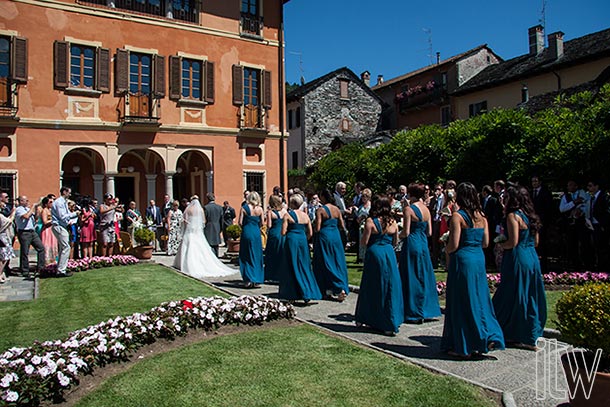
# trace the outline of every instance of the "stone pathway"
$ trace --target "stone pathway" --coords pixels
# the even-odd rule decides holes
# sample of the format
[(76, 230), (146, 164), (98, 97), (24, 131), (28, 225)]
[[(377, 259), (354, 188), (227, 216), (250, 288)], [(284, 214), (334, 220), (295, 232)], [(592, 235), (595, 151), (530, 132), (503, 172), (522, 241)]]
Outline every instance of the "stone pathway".
[[(306, 306), (296, 306), (297, 317), (303, 320), (365, 345), (392, 355), (437, 372), (453, 376), (503, 395), (505, 406), (536, 406), (553, 407), (561, 405), (567, 401), (565, 398), (551, 398), (548, 394), (561, 394), (567, 387), (561, 366), (555, 358), (557, 351), (551, 353), (552, 363), (543, 364), (542, 352), (538, 352), (538, 362), (536, 352), (511, 348), (504, 351), (491, 352), (485, 359), (476, 361), (465, 361), (455, 360), (439, 350), (444, 320), (418, 325), (402, 324), (398, 336), (388, 337), (366, 329), (356, 327), (353, 318), (357, 297), (357, 293), (351, 293), (343, 303), (327, 301), (319, 301)], [(278, 286), (273, 285), (263, 285), (258, 289), (246, 289), (242, 286), (239, 270), (236, 274), (228, 277), (206, 279), (207, 282), (233, 295), (264, 295), (277, 299)], [(174, 258), (162, 255), (155, 255), (154, 260), (159, 263), (171, 267)], [(558, 383), (557, 387), (550, 390), (543, 387), (545, 376), (548, 383)], [(537, 399), (536, 383), (538, 382), (539, 396), (542, 400)]]
[[(5, 284), (0, 284), (0, 302), (15, 301), (26, 301), (33, 300), (35, 296), (35, 289), (37, 282), (34, 278), (25, 278), (18, 275), (11, 275)], [(15, 251), (17, 256), (10, 261), (10, 265), (13, 270), (17, 269), (19, 265), (19, 252)], [(35, 251), (33, 257), (30, 252), (30, 262), (36, 263)]]

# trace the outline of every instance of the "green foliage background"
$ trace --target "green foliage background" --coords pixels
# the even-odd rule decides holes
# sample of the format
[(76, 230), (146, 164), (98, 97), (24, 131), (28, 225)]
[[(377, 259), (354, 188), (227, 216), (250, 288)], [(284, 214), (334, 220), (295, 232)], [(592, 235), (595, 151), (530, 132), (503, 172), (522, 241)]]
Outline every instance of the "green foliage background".
[(589, 178), (597, 178), (604, 184), (609, 181), (610, 153), (610, 84), (606, 84), (598, 93), (584, 92), (568, 97), (558, 97), (551, 108), (530, 116), (523, 109), (495, 109), (483, 115), (453, 122), (447, 127), (429, 125), (398, 133), (391, 142), (375, 148), (367, 148), (357, 143), (348, 145), (322, 158), (309, 172), (308, 186), (315, 190), (334, 186), (337, 181), (344, 181), (351, 185), (357, 181), (362, 181), (375, 192), (384, 191), (387, 185), (397, 186), (415, 181), (430, 183), (450, 179), (473, 182), (478, 188), (497, 179), (508, 179), (528, 185), (530, 176), (536, 173), (556, 189), (562, 189), (569, 177), (584, 182)]

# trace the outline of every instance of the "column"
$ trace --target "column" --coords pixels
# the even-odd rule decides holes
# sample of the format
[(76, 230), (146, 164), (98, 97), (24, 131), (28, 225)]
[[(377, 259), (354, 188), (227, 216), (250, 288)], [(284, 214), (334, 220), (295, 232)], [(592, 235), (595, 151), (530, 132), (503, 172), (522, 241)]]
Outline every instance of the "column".
[(111, 194), (114, 198), (115, 194), (115, 177), (116, 173), (107, 173), (106, 176), (107, 183), (106, 188), (107, 193)]
[(166, 182), (165, 189), (165, 194), (169, 195), (172, 200), (174, 199), (173, 196), (173, 175), (175, 175), (175, 171), (165, 171), (165, 184)]
[(59, 186), (58, 190), (60, 190), (63, 185), (63, 179), (64, 171), (60, 171), (59, 176)]
[(147, 185), (147, 199), (146, 206), (150, 200), (157, 200), (156, 197), (156, 182), (157, 174), (145, 174)]
[(102, 174), (93, 174), (92, 176), (94, 188), (94, 192), (93, 197), (99, 201), (99, 202), (103, 202), (103, 185), (104, 177), (106, 177)]
[(214, 180), (213, 176), (214, 172), (212, 171), (206, 171), (205, 174), (207, 178), (207, 191), (213, 193), (214, 193)]

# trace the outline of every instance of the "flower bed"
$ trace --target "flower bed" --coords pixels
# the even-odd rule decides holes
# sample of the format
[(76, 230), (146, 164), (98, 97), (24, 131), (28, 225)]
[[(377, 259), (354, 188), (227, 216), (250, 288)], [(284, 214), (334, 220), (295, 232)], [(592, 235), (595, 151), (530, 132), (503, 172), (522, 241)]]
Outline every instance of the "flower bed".
[[(551, 273), (543, 274), (544, 284), (551, 287), (556, 286), (570, 286), (583, 284), (589, 282), (610, 282), (610, 273), (578, 272), (564, 272), (562, 273)], [(487, 274), (488, 283), (490, 288), (494, 289), (499, 285), (501, 277), (500, 273), (496, 274)], [(446, 294), (446, 282), (442, 281), (437, 281), (437, 291), (440, 296)]]
[(94, 368), (114, 362), (127, 360), (130, 353), (161, 338), (171, 339), (184, 334), (190, 329), (214, 330), (223, 325), (236, 324), (256, 325), (271, 320), (293, 318), (295, 314), (293, 306), (260, 296), (241, 296), (228, 299), (217, 297), (206, 298), (202, 297), (164, 303), (145, 313), (138, 313), (125, 317), (119, 317), (73, 332), (66, 339), (35, 344), (27, 348), (12, 348), (0, 355), (0, 406), (16, 406), (37, 405), (44, 400), (61, 400), (64, 391), (79, 382), (79, 375), (92, 372)]
[[(96, 268), (116, 266), (121, 266), (137, 264), (139, 261), (136, 257), (128, 255), (114, 255), (112, 256), (97, 256), (75, 260), (69, 260), (67, 264), (67, 271), (74, 272), (78, 272)], [(55, 263), (47, 266), (42, 270), (40, 276), (43, 277), (49, 277), (56, 276), (58, 273), (57, 264)]]

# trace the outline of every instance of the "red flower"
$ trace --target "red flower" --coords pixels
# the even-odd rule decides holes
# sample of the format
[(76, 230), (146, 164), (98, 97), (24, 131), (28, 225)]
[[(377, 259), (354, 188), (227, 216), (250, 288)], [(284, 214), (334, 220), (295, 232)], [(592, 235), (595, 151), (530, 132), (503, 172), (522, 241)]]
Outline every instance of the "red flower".
[(183, 304), (182, 309), (184, 310), (191, 309), (193, 308), (193, 304), (192, 302), (187, 300), (183, 300), (182, 303)]

